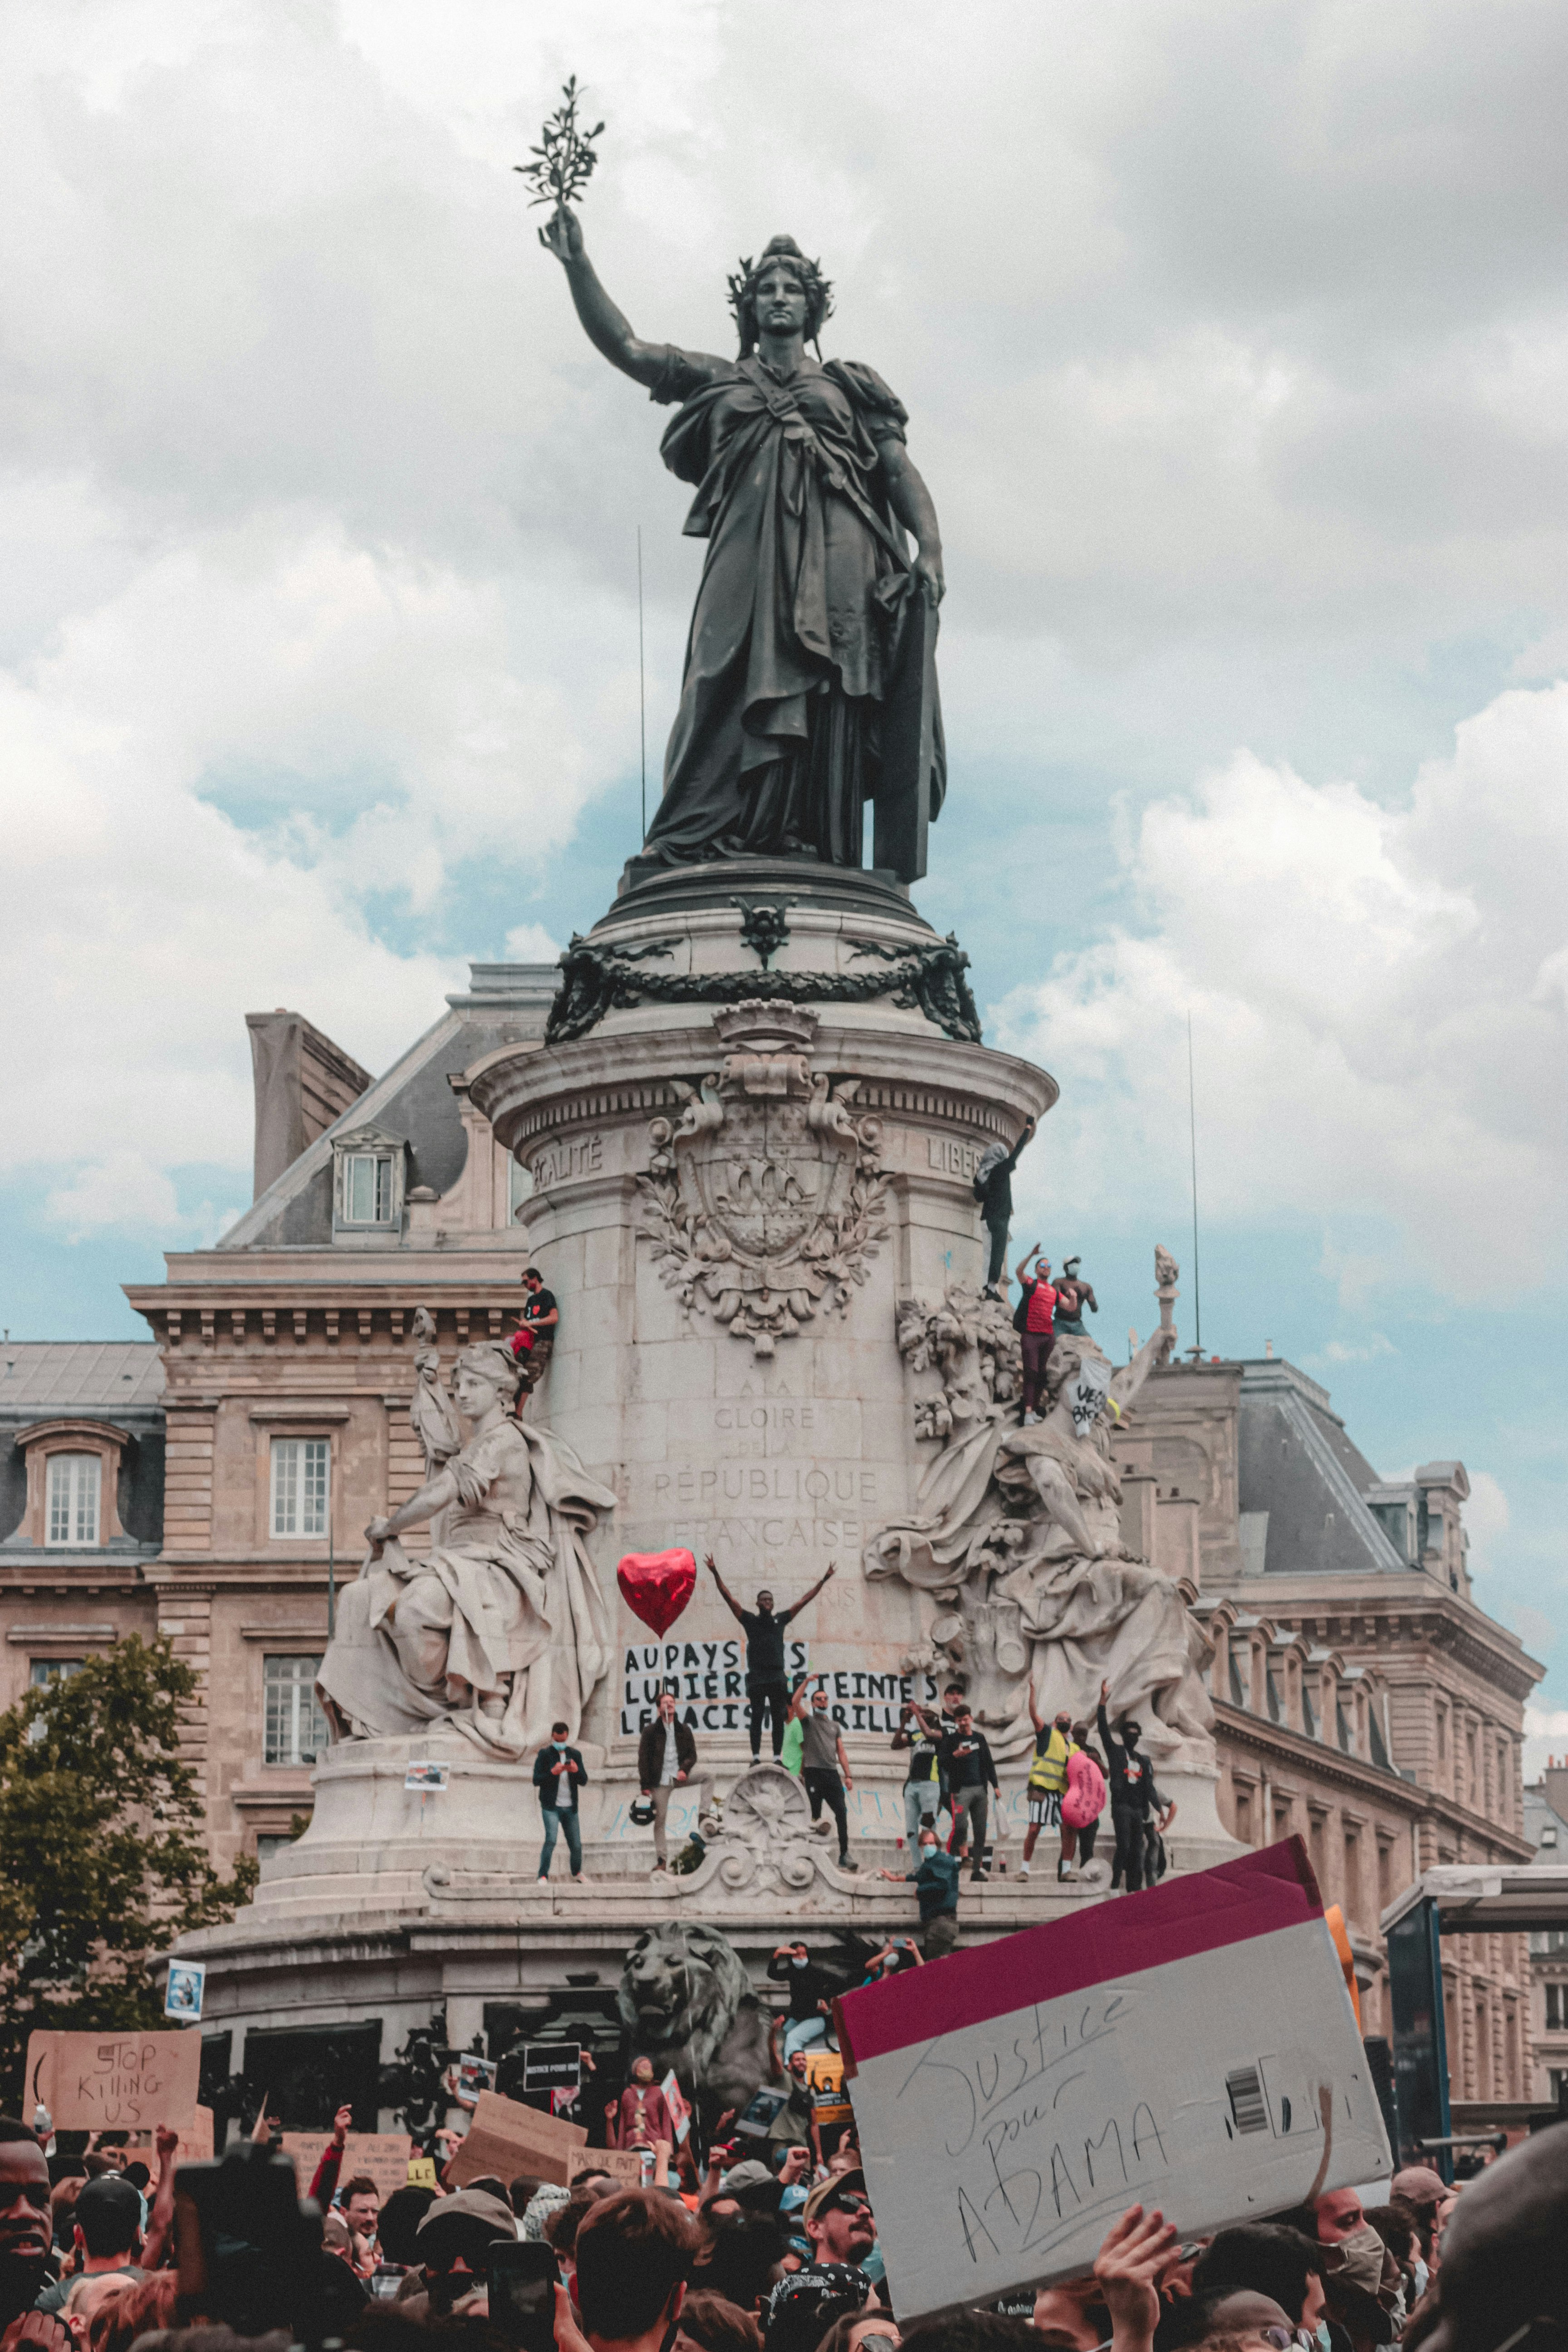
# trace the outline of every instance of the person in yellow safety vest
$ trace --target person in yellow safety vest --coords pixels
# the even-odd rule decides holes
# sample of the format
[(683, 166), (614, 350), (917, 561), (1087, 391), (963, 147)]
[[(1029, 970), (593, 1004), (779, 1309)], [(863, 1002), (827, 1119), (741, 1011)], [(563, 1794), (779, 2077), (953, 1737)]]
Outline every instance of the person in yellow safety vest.
[[(1022, 1879), (1029, 1876), (1032, 1854), (1041, 1828), (1061, 1831), (1061, 1803), (1066, 1786), (1068, 1759), (1074, 1751), (1070, 1712), (1063, 1707), (1049, 1724), (1037, 1712), (1032, 1684), (1027, 1703), (1036, 1735), (1035, 1750), (1027, 1777), (1026, 1794), (1028, 1822), (1019, 1874)], [(1059, 1881), (1068, 1874), (1068, 1851), (1065, 1838), (1057, 1871)]]

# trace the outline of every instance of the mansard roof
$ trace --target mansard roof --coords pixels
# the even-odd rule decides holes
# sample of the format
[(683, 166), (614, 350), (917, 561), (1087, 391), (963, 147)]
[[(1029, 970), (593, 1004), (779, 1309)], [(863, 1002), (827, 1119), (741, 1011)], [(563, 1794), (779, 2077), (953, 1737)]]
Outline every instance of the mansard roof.
[(1328, 1392), (1292, 1365), (1273, 1359), (1242, 1362), (1238, 1439), (1240, 1511), (1244, 1517), (1264, 1520), (1263, 1572), (1297, 1573), (1309, 1565), (1313, 1572), (1406, 1572), (1412, 1564), (1396, 1547), (1366, 1497), (1381, 1482), (1332, 1410)]
[(369, 1129), (408, 1144), (408, 1187), (428, 1186), (437, 1196), (447, 1192), (463, 1170), (467, 1146), (459, 1109), (449, 1081), (488, 1053), (543, 1035), (549, 1011), (561, 981), (556, 964), (473, 963), (468, 992), (447, 997), (446, 1013), (267, 1188), (216, 1245), (218, 1252), (331, 1244), (332, 1238), (332, 1163), (334, 1141)]
[(0, 1416), (8, 1422), (65, 1415), (119, 1418), (136, 1408), (161, 1408), (164, 1381), (163, 1365), (153, 1341), (52, 1341), (5, 1342), (0, 1348)]

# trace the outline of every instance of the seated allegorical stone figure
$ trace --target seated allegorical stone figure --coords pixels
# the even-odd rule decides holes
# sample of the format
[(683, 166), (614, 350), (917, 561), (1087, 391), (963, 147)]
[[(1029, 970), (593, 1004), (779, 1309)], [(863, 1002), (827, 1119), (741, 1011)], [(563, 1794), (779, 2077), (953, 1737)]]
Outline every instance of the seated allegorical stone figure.
[(863, 1558), (868, 1579), (897, 1577), (938, 1604), (919, 1666), (935, 1674), (959, 1669), (994, 1755), (1006, 1761), (1031, 1745), (1030, 1694), (1040, 1715), (1091, 1716), (1101, 1679), (1109, 1681), (1117, 1715), (1134, 1710), (1143, 1722), (1148, 1754), (1168, 1769), (1213, 1766), (1212, 1705), (1202, 1676), (1204, 1642), (1174, 1581), (1123, 1541), (1117, 1437), (1146, 1380), (1174, 1351), (1175, 1333), (1163, 1310), (1178, 1269), (1163, 1250), (1156, 1253), (1163, 1324), (1126, 1366), (1114, 1367), (1088, 1335), (1059, 1339), (1048, 1360), (1039, 1422), (1017, 1426), (1017, 1342), (999, 1305), (953, 1286), (937, 1309), (911, 1298), (900, 1304), (899, 1346), (915, 1372), (937, 1372), (942, 1392), (914, 1400), (916, 1436), (942, 1442), (921, 1481), (915, 1514), (876, 1533)]
[[(426, 1486), (394, 1514), (372, 1519), (365, 1531), (371, 1548), (357, 1580), (343, 1592), (317, 1686), (337, 1737), (390, 1737), (447, 1726), (499, 1755), (517, 1758), (548, 1741), (552, 1724), (564, 1719), (574, 1739), (589, 1696), (610, 1664), (610, 1620), (584, 1538), (616, 1499), (550, 1432), (510, 1418), (521, 1374), (509, 1349), (479, 1343), (458, 1355), (452, 1383), (457, 1407), (472, 1426), (466, 1443), (444, 1463), (432, 1460)], [(408, 1555), (396, 1539), (405, 1529), (428, 1523), (433, 1532), (429, 1553)]]

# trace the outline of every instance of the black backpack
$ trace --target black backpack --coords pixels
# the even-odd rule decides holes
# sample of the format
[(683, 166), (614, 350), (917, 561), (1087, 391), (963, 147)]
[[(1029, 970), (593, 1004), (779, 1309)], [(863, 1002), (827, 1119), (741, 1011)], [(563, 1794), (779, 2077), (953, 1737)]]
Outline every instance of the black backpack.
[(1022, 1285), (1022, 1295), (1013, 1316), (1013, 1329), (1022, 1335), (1026, 1329), (1026, 1321), (1029, 1304), (1037, 1282), (1025, 1278)]

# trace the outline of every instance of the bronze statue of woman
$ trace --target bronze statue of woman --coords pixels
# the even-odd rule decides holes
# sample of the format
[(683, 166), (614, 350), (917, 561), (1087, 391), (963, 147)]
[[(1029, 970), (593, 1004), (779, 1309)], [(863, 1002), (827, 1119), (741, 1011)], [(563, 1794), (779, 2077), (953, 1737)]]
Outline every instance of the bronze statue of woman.
[(862, 865), (864, 802), (885, 792), (883, 748), (893, 738), (920, 745), (921, 776), (900, 783), (940, 806), (945, 771), (929, 649), (943, 584), (938, 519), (925, 485), (906, 453), (904, 407), (870, 367), (807, 354), (831, 309), (831, 286), (789, 237), (779, 237), (729, 281), (741, 346), (736, 360), (639, 340), (598, 281), (574, 212), (562, 205), (540, 236), (563, 265), (580, 320), (594, 346), (664, 404), (679, 404), (660, 445), (667, 467), (698, 489), (684, 531), (710, 541), (689, 633), (680, 704), (667, 752), (663, 796), (646, 850), (670, 864), (732, 856), (812, 855), (838, 867)]

